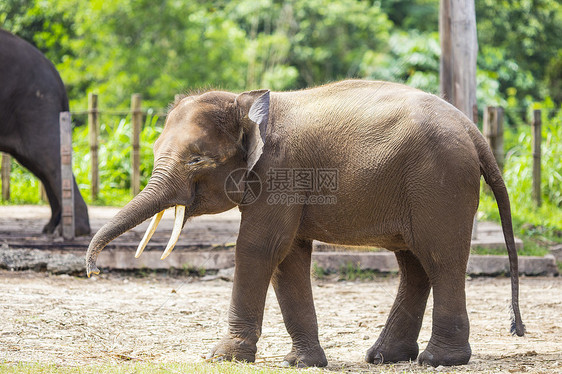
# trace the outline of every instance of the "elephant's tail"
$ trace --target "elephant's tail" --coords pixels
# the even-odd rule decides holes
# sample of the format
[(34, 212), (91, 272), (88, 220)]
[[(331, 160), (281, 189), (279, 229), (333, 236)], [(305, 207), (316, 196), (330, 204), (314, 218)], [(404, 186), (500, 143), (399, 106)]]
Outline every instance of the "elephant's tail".
[(509, 196), (498, 165), (488, 145), (482, 136), (480, 133), (475, 142), (480, 162), (480, 168), (486, 182), (490, 186), (498, 205), (502, 228), (507, 248), (509, 261), (512, 296), (512, 313), (511, 333), (519, 336), (523, 336), (525, 332), (525, 327), (522, 321), (519, 306), (519, 285), (518, 258), (513, 231)]

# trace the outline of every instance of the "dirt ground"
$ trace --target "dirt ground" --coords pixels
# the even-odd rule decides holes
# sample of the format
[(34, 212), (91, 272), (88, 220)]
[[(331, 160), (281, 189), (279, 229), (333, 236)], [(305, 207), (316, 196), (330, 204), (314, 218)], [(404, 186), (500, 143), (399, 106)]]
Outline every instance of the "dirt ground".
[[(218, 279), (207, 281), (196, 278), (150, 274), (144, 277), (115, 272), (90, 279), (37, 272), (14, 272), (0, 270), (0, 363), (35, 362), (71, 366), (103, 363), (110, 364), (133, 360), (155, 362), (173, 362), (202, 361), (201, 355), (206, 353), (225, 332), (228, 306), (232, 283)], [(509, 280), (505, 278), (475, 278), (466, 281), (473, 355), (469, 364), (464, 367), (428, 369), (411, 362), (395, 365), (393, 369), (403, 372), (433, 371), (529, 373), (562, 372), (562, 278), (522, 278), (521, 307), (528, 334), (522, 338), (509, 335)], [(333, 280), (314, 280), (314, 291), (320, 330), (320, 339), (330, 363), (327, 371), (362, 372), (376, 371), (377, 367), (363, 363), (365, 352), (374, 343), (384, 324), (396, 292), (398, 277), (387, 277), (372, 281), (340, 282)], [(270, 288), (266, 306), (262, 337), (258, 344), (258, 361), (273, 366), (279, 365), (290, 344), (274, 294)], [(419, 341), (422, 350), (429, 338), (432, 304), (430, 300)]]

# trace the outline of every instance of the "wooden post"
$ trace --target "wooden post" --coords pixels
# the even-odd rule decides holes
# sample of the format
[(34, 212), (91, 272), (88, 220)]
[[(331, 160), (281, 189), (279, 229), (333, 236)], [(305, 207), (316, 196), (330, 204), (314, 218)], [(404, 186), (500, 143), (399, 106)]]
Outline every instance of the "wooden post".
[(132, 125), (132, 180), (131, 178), (132, 192), (133, 196), (137, 195), (140, 191), (140, 135), (142, 123), (141, 98), (141, 94), (133, 94), (131, 101)]
[(488, 106), (484, 112), (483, 127), (483, 134), (487, 141), (492, 151), (500, 169), (503, 173), (504, 159), (504, 151), (503, 147), (504, 143), (503, 136), (503, 108), (499, 107), (494, 107)]
[(542, 203), (541, 196), (541, 154), (542, 132), (541, 114), (541, 110), (533, 110), (532, 133), (532, 143), (533, 151), (532, 149), (533, 159), (533, 172), (532, 170), (533, 183), (532, 181), (533, 187), (532, 195), (538, 207), (540, 207)]
[(2, 192), (2, 198), (5, 202), (10, 200), (10, 185), (11, 163), (11, 156), (6, 153), (2, 153), (1, 170)]
[(99, 194), (99, 190), (98, 149), (99, 127), (98, 95), (90, 93), (88, 97), (88, 116), (89, 138), (90, 149), (91, 167), (91, 196), (93, 201), (97, 200)]
[[(474, 0), (440, 0), (440, 7), (439, 24), (441, 49), (440, 72), (440, 86), (442, 96), (461, 111), (470, 119), (475, 121), (474, 110), (476, 103), (476, 62), (478, 47), (476, 29), (476, 21)], [(476, 215), (474, 219), (472, 238), (476, 239), (477, 227)]]
[(476, 103), (476, 62), (478, 47), (477, 41), (475, 11), (474, 0), (441, 0), (439, 24), (440, 32), (440, 41), (442, 53), (440, 63), (440, 84), (442, 96), (473, 120), (473, 110)]
[(74, 220), (74, 197), (72, 164), (72, 139), (71, 118), (69, 112), (60, 112), (60, 130), (61, 168), (62, 190), (62, 235), (65, 240), (70, 240), (74, 238), (75, 229)]

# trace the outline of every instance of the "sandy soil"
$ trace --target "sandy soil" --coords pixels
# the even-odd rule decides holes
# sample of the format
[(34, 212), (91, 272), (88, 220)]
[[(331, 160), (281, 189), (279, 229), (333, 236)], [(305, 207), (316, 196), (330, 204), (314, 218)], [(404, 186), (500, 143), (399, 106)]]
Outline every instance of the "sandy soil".
[[(113, 273), (90, 279), (33, 272), (12, 272), (1, 270), (0, 278), (0, 362), (38, 362), (72, 366), (99, 363), (117, 363), (132, 360), (159, 362), (203, 361), (201, 357), (217, 342), (226, 329), (227, 312), (232, 283), (218, 279), (207, 281), (192, 278), (151, 275), (143, 278), (129, 274)], [(521, 306), (528, 333), (523, 339), (509, 335), (509, 282), (507, 278), (476, 278), (466, 282), (473, 354), (469, 365), (453, 368), (437, 368), (435, 371), (529, 373), (562, 372), (562, 278), (522, 278)], [(314, 280), (314, 290), (320, 329), (320, 339), (330, 363), (327, 371), (372, 372), (376, 367), (363, 363), (365, 352), (374, 343), (384, 324), (396, 291), (398, 278), (391, 277), (362, 282), (338, 282), (334, 280)], [(266, 306), (262, 338), (258, 344), (258, 361), (274, 366), (279, 365), (291, 347), (274, 294), (270, 289)], [(419, 341), (422, 350), (429, 338), (432, 304), (430, 301)], [(435, 370), (421, 367), (414, 363), (394, 365), (392, 370), (411, 372)]]

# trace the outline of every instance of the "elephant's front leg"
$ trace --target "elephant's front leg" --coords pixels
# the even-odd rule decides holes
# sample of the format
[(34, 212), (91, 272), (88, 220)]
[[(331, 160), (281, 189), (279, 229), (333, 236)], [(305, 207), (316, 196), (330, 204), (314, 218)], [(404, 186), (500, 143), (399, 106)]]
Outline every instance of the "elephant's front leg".
[(237, 247), (235, 275), (228, 320), (229, 325), (228, 332), (207, 356), (208, 359), (223, 360), (231, 360), (255, 362), (256, 344), (261, 334), (261, 328), (266, 294), (270, 280), (273, 266), (269, 261), (259, 258), (262, 256), (240, 255)]
[(292, 351), (285, 357), (285, 364), (302, 367), (311, 366), (323, 367), (327, 365), (326, 357), (318, 339), (318, 328), (311, 287), (310, 272), (312, 245), (312, 240), (297, 240), (293, 244), (289, 253), (279, 265), (274, 273), (272, 281), (283, 316), (286, 327), (293, 341)]
[(247, 208), (242, 213), (242, 219), (239, 236), (236, 244), (234, 281), (228, 321), (229, 325), (228, 332), (207, 356), (208, 359), (223, 360), (234, 360), (251, 362), (255, 361), (256, 344), (261, 334), (261, 330), (266, 294), (273, 272), (281, 260), (288, 252), (293, 241), (300, 217), (299, 213), (293, 217), (290, 212), (280, 211), (269, 212), (267, 219), (263, 216), (265, 208), (257, 211)]

